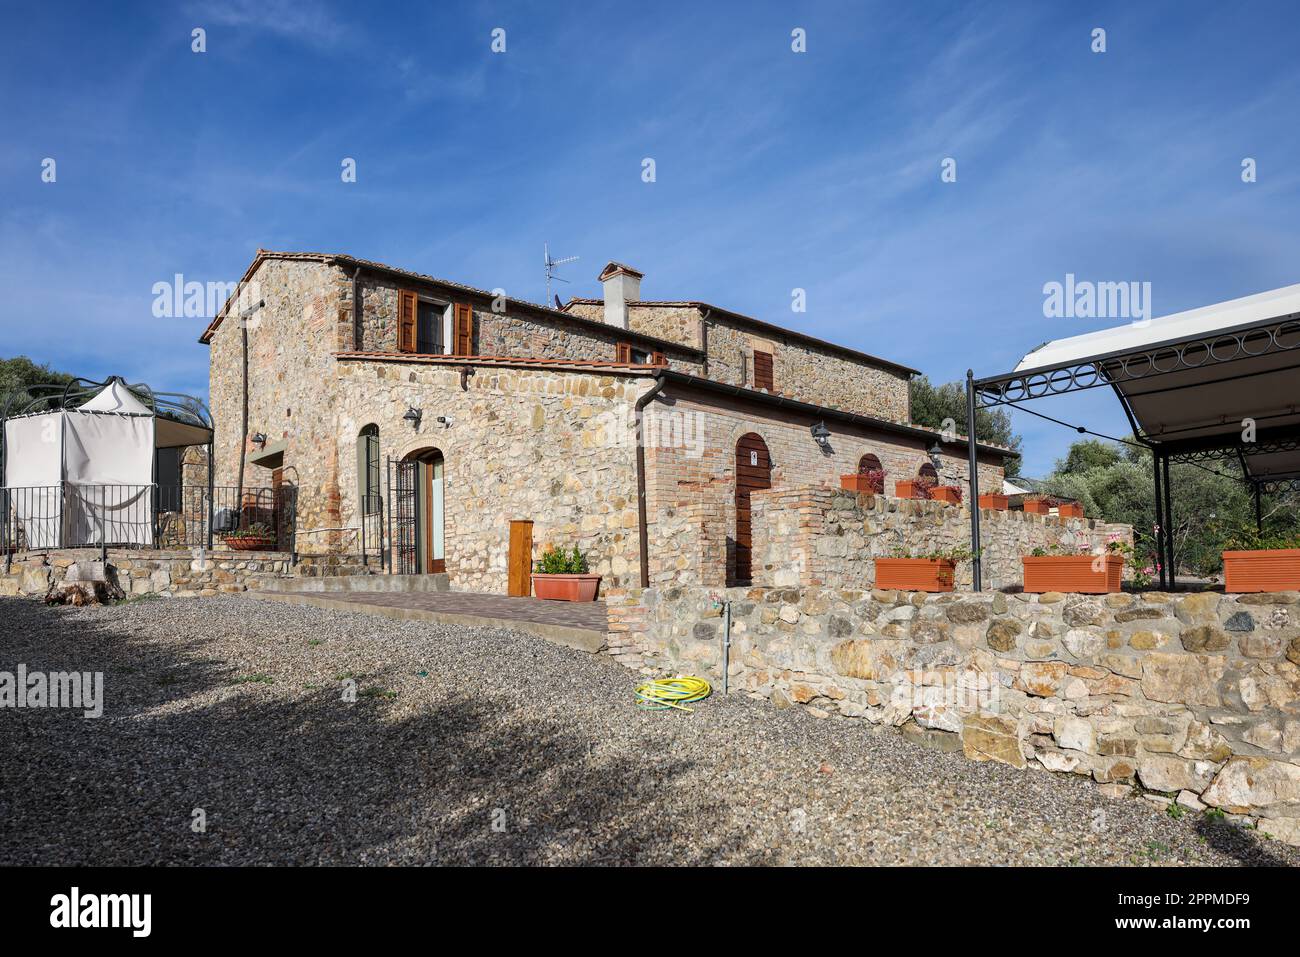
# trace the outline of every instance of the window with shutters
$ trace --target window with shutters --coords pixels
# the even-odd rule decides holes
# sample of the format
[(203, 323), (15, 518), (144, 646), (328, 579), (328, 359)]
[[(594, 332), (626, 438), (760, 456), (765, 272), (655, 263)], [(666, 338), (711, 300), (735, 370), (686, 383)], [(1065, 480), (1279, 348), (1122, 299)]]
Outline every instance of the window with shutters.
[(357, 449), (358, 471), (358, 490), (362, 513), (366, 515), (378, 514), (381, 508), (380, 487), (381, 478), (380, 463), (379, 428), (373, 423), (362, 428), (358, 434)]
[(765, 390), (769, 392), (774, 392), (773, 359), (772, 353), (755, 350), (753, 354), (753, 384), (756, 389)]
[(616, 347), (616, 361), (631, 364), (663, 364), (665, 360), (663, 352), (653, 352), (633, 347), (630, 343), (618, 343)]

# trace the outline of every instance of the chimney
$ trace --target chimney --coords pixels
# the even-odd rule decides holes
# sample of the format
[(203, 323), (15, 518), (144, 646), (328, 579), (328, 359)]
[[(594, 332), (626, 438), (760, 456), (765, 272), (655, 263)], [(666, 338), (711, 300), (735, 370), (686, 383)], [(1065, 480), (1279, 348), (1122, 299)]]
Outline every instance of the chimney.
[(627, 302), (640, 300), (640, 284), (644, 274), (626, 265), (610, 261), (598, 277), (604, 288), (604, 323), (624, 329), (628, 328), (628, 313)]

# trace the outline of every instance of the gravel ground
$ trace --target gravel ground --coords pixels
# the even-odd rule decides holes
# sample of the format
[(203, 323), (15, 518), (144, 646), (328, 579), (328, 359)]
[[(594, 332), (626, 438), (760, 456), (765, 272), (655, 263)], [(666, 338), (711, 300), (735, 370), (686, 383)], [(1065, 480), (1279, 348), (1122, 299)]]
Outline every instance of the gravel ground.
[[(1177, 822), (1140, 799), (1108, 800), (1083, 779), (972, 762), (907, 743), (895, 731), (788, 711), (740, 696), (708, 699), (693, 715), (639, 711), (632, 703), (633, 676), (616, 664), (510, 631), (439, 626), (232, 597), (205, 600), (141, 600), (109, 608), (51, 609), (24, 599), (0, 599), (0, 669), (104, 671), (106, 714), (97, 721), (58, 708), (0, 711), (0, 860), (13, 864), (283, 864), (578, 863), (965, 864), (1297, 864), (1300, 851), (1235, 827), (1189, 814)], [(361, 691), (355, 704), (341, 701), (340, 683), (351, 675)], [(206, 812), (206, 832), (191, 828), (195, 808)]]

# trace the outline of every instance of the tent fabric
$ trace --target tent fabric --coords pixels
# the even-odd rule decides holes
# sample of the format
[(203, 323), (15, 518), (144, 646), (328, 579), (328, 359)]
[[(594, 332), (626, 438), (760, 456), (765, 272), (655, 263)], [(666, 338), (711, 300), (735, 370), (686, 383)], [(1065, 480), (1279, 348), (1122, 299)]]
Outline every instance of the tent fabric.
[(156, 448), (208, 443), (212, 430), (158, 417), (125, 387), (115, 380), (80, 408), (13, 417), (4, 423), (6, 498), (21, 527), (28, 547), (47, 548), (67, 544), (87, 545), (100, 543), (153, 545), (154, 457)]

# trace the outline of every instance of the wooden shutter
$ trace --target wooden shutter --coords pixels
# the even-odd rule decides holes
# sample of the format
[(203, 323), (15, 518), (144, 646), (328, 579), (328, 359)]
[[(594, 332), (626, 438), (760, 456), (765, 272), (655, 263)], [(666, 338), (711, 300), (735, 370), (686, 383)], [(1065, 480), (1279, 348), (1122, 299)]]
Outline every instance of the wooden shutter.
[(632, 348), (630, 344), (626, 343), (618, 343), (616, 347), (616, 361), (622, 363), (632, 363)]
[(773, 357), (771, 353), (758, 351), (756, 350), (753, 355), (754, 359), (754, 386), (758, 389), (764, 389), (770, 392), (774, 392), (773, 363)]
[(454, 305), (453, 340), (453, 354), (463, 356), (474, 355), (473, 342), (473, 310), (470, 304), (458, 303)]
[(403, 290), (399, 292), (398, 327), (398, 352), (413, 353), (417, 348), (417, 333), (418, 297), (415, 292)]
[(651, 361), (654, 365), (662, 365), (666, 363), (664, 352), (657, 351), (652, 354)]

